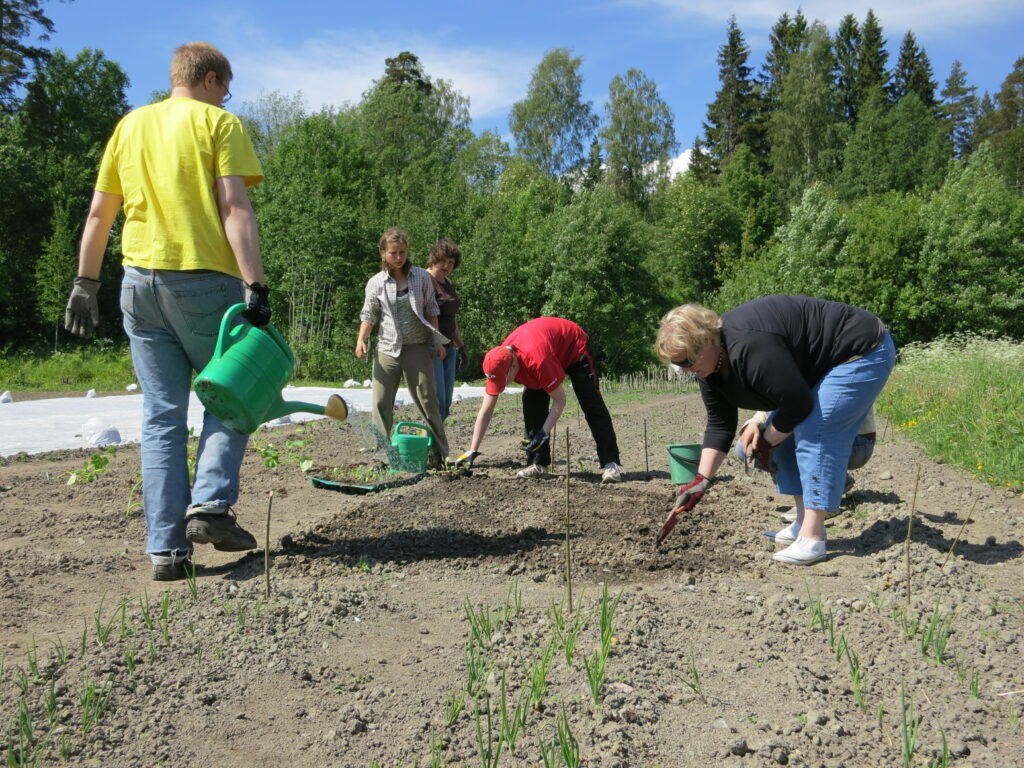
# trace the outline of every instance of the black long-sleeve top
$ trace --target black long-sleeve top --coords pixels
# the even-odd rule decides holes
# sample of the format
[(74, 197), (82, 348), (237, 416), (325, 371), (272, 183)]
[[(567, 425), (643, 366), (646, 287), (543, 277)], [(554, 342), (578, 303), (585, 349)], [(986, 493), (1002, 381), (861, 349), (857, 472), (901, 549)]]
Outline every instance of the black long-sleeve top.
[(813, 409), (812, 388), (835, 366), (874, 351), (882, 341), (886, 329), (878, 317), (868, 311), (845, 304), (804, 296), (774, 295), (749, 301), (722, 315), (722, 343), (728, 359), (728, 368), (698, 381), (708, 417), (703, 446), (727, 452), (736, 433), (739, 408), (758, 410), (778, 410), (772, 422), (780, 432), (791, 432)]

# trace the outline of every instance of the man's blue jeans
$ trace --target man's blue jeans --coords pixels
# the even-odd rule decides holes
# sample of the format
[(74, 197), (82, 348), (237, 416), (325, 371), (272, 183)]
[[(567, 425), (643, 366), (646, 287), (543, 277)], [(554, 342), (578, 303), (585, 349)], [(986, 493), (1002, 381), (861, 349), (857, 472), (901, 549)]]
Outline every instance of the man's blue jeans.
[(454, 344), (450, 343), (446, 347), (446, 356), (444, 360), (438, 360), (434, 351), (432, 357), (436, 386), (436, 392), (441, 420), (447, 420), (452, 402), (458, 352)]
[(213, 355), (222, 316), (228, 307), (244, 300), (243, 283), (238, 279), (219, 272), (188, 272), (146, 269), (126, 266), (120, 297), (125, 329), (129, 339), (133, 363), (144, 396), (141, 447), (144, 510), (148, 529), (147, 553), (188, 552), (193, 548), (185, 535), (185, 515), (188, 508), (200, 505), (221, 512), (238, 500), (240, 468), (249, 436), (235, 432), (206, 412), (198, 446), (194, 484), (190, 490), (187, 460), (187, 417), (192, 374), (202, 370)]

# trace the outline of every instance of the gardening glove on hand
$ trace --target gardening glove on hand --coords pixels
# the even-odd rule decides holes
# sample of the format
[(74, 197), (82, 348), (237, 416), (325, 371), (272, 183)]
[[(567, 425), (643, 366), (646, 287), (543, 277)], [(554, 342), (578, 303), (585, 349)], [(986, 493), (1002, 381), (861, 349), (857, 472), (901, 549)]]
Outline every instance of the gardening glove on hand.
[(684, 486), (680, 487), (679, 491), (672, 509), (680, 509), (683, 511), (690, 511), (702, 498), (710, 483), (709, 479), (698, 473), (693, 481)]
[(481, 455), (479, 451), (467, 451), (458, 457), (454, 464), (455, 468), (460, 468), (464, 466), (468, 468), (472, 468), (473, 463), (476, 458)]
[(673, 529), (678, 521), (680, 513), (691, 510), (701, 499), (709, 486), (711, 480), (698, 473), (694, 480), (687, 485), (680, 488), (672, 510), (665, 522), (656, 540), (655, 547), (657, 548)]
[(774, 448), (767, 440), (764, 435), (764, 431), (762, 428), (760, 437), (757, 443), (757, 447), (752, 449), (751, 457), (756, 463), (758, 467), (768, 472), (774, 476), (778, 468), (773, 458)]
[(522, 441), (522, 446), (528, 456), (536, 453), (544, 443), (548, 441), (549, 435), (543, 429), (539, 429), (534, 433), (532, 437)]
[(460, 369), (464, 368), (468, 363), (468, 354), (464, 345), (458, 349), (458, 353), (456, 366)]
[(261, 283), (253, 283), (249, 286), (250, 294), (247, 307), (241, 314), (254, 327), (261, 328), (267, 325), (271, 319), (272, 312), (269, 300), (269, 288)]
[(97, 294), (100, 284), (98, 280), (77, 276), (73, 282), (73, 288), (65, 312), (65, 329), (77, 336), (84, 338), (90, 338), (95, 327), (98, 323), (99, 317)]

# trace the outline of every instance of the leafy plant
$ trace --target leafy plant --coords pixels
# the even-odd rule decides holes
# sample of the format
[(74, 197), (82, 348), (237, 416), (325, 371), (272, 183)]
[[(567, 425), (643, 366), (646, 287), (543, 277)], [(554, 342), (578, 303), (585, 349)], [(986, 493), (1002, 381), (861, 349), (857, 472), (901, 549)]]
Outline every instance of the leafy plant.
[(901, 682), (900, 695), (901, 707), (902, 757), (904, 768), (912, 768), (913, 755), (916, 750), (918, 734), (922, 719), (914, 710), (913, 697), (907, 698), (905, 690), (905, 683)]
[(555, 649), (555, 645), (552, 641), (544, 649), (540, 657), (532, 663), (530, 673), (530, 687), (529, 702), (532, 709), (539, 712), (542, 707), (547, 685), (547, 679)]
[(940, 664), (945, 663), (946, 649), (954, 615), (953, 611), (943, 616), (941, 608), (941, 604), (937, 601), (929, 621), (921, 634), (920, 643), (921, 650), (924, 656)]
[[(504, 745), (503, 732), (499, 728), (496, 735), (494, 725), (489, 696), (485, 695), (474, 698), (475, 721), (477, 742), (482, 768), (497, 768)], [(481, 713), (481, 699), (484, 705)], [(483, 731), (486, 726), (486, 735)]]
[(68, 478), (67, 485), (71, 486), (83, 483), (92, 483), (101, 475), (107, 471), (111, 457), (116, 455), (117, 450), (116, 446), (107, 446), (104, 450), (91, 455), (80, 469), (63, 473), (59, 476)]
[(571, 731), (565, 710), (564, 704), (556, 723), (560, 753), (563, 762), (569, 768), (578, 768), (580, 765), (580, 759), (578, 743)]
[(135, 479), (129, 493), (126, 508), (124, 513), (126, 517), (131, 516), (134, 512), (143, 508), (143, 502), (135, 498), (137, 493), (141, 493), (143, 482), (142, 476), (140, 471), (136, 471), (135, 475)]
[(684, 679), (683, 683), (693, 691), (705, 705), (708, 703), (703, 691), (701, 679), (695, 661), (691, 655), (688, 663), (687, 674), (689, 679)]
[(455, 723), (464, 708), (466, 691), (449, 691), (446, 697), (444, 708), (446, 723), (450, 726)]

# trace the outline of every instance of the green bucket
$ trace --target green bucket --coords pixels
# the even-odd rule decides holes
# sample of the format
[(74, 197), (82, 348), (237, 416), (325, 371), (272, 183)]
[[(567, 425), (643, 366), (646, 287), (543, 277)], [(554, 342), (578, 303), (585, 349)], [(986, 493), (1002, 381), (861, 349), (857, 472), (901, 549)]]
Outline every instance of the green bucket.
[(408, 422), (401, 422), (395, 425), (391, 443), (397, 452), (397, 466), (393, 465), (391, 470), (396, 472), (403, 471), (421, 473), (426, 471), (428, 454), (433, 442), (432, 435), (428, 427), (420, 423)]
[(702, 444), (670, 444), (666, 446), (668, 452), (670, 473), (672, 482), (676, 484), (685, 484), (694, 480), (697, 473), (702, 448)]

